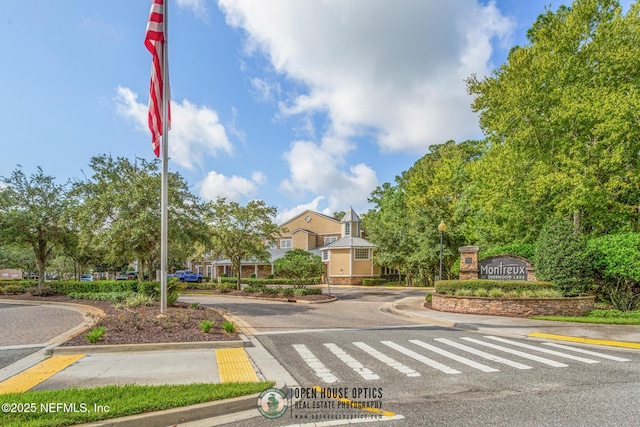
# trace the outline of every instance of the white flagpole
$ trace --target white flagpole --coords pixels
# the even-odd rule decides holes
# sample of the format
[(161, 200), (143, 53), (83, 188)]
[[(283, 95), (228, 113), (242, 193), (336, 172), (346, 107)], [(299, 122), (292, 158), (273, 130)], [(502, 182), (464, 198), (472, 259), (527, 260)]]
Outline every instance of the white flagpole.
[(163, 130), (161, 143), (162, 163), (161, 205), (161, 258), (160, 263), (161, 303), (161, 315), (165, 315), (167, 304), (167, 270), (168, 248), (168, 141), (168, 121), (169, 87), (168, 64), (168, 0), (164, 0), (163, 5), (163, 27), (164, 37), (163, 54), (162, 73), (163, 83), (162, 116)]

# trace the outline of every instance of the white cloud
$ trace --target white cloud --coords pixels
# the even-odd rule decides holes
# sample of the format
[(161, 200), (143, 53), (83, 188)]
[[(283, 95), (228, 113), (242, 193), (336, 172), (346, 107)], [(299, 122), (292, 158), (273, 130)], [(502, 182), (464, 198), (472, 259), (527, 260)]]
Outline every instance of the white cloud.
[[(502, 15), (492, 1), (485, 5), (476, 0), (441, 1), (407, 0), (396, 2), (385, 0), (352, 0), (348, 1), (294, 0), (259, 2), (248, 0), (218, 0), (228, 24), (246, 30), (246, 52), (263, 53), (270, 61), (275, 71), (306, 87), (306, 93), (296, 93), (290, 101), (281, 104), (281, 113), (285, 115), (326, 113), (328, 121), (327, 135), (343, 140), (362, 134), (365, 130), (374, 132), (381, 150), (424, 154), (429, 145), (452, 139), (461, 140), (479, 136), (477, 118), (470, 110), (471, 98), (467, 95), (464, 80), (473, 73), (489, 74), (492, 39), (507, 39), (513, 30), (514, 24)], [(262, 80), (252, 83), (257, 90)], [(261, 86), (266, 95), (268, 87)]]
[[(232, 154), (232, 146), (228, 139), (225, 129), (219, 122), (218, 114), (213, 110), (205, 106), (197, 106), (186, 100), (181, 103), (171, 102), (171, 129), (169, 133), (169, 155), (172, 161), (189, 170), (193, 170), (195, 166), (201, 166), (205, 156), (216, 156), (221, 153)], [(148, 132), (148, 106), (137, 101), (137, 94), (125, 87), (119, 86), (117, 90), (116, 107), (118, 113), (133, 120), (137, 127), (141, 130)], [(149, 142), (151, 137), (149, 132)]]
[(320, 204), (325, 198), (321, 196), (319, 196), (310, 202), (305, 204), (301, 204), (289, 209), (281, 210), (279, 212), (276, 216), (275, 221), (277, 224), (281, 224), (288, 220), (305, 211), (310, 210), (322, 213), (326, 215), (330, 215), (328, 209), (320, 210)]
[(347, 172), (338, 166), (343, 164), (344, 150), (336, 140), (331, 138), (326, 138), (321, 145), (306, 141), (297, 141), (293, 143), (290, 150), (284, 154), (284, 158), (288, 162), (290, 171), (290, 178), (282, 181), (281, 188), (294, 194), (305, 192), (326, 195), (327, 205), (326, 210), (330, 212), (344, 210), (351, 206), (358, 210), (366, 210), (368, 194), (379, 184), (375, 171), (368, 166), (361, 163), (349, 166)]
[(205, 5), (207, 0), (175, 0), (179, 8), (189, 9), (198, 17), (204, 20), (204, 21), (208, 21), (208, 13)]
[(230, 177), (225, 176), (214, 171), (210, 171), (202, 182), (198, 184), (200, 195), (203, 199), (211, 201), (220, 198), (225, 198), (230, 201), (240, 202), (241, 198), (251, 198), (256, 196), (258, 192), (258, 186), (263, 184), (267, 178), (260, 172), (254, 172), (251, 179), (241, 177), (234, 175)]

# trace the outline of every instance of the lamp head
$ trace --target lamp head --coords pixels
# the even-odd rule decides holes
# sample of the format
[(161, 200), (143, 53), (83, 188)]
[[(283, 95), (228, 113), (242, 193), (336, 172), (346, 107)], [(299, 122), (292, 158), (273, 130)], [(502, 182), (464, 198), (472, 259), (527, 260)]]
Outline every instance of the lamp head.
[(438, 231), (442, 233), (446, 231), (447, 227), (443, 220), (442, 220), (438, 226)]

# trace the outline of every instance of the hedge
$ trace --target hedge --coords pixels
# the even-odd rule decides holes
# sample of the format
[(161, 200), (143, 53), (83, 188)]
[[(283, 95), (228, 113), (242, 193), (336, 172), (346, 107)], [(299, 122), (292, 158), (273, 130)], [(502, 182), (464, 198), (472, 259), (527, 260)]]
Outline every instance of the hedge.
[[(249, 285), (293, 285), (294, 281), (289, 279), (281, 278), (266, 279), (260, 278), (241, 278), (241, 283)], [(215, 289), (215, 286), (218, 282), (218, 278), (212, 278), (210, 283), (204, 282), (200, 283), (192, 282), (187, 282), (187, 289)], [(221, 283), (236, 284), (237, 282), (237, 277), (220, 277)], [(315, 277), (313, 278), (308, 278), (311, 284), (321, 284), (321, 277)]]
[(499, 280), (471, 279), (473, 280), (443, 280), (435, 282), (435, 291), (439, 294), (454, 294), (457, 289), (483, 289), (490, 290), (494, 288), (499, 288), (505, 291), (516, 290), (525, 290), (556, 289), (556, 286), (550, 282), (542, 282), (538, 281), (534, 282), (525, 281)]
[(373, 286), (386, 284), (388, 282), (386, 279), (382, 278), (364, 278), (363, 281), (363, 285), (366, 286)]

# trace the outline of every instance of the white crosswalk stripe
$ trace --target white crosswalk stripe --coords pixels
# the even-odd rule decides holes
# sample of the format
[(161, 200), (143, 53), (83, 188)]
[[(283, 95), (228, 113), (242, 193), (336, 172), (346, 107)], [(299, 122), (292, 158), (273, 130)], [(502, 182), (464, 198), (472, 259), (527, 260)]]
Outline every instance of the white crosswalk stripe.
[(436, 353), (472, 367), (480, 370), (484, 372), (499, 372), (499, 370), (479, 363), (458, 355), (451, 353), (447, 351), (423, 342), (419, 340), (409, 340), (409, 342)]
[[(493, 336), (484, 336), (482, 340), (470, 337), (446, 338), (431, 338), (431, 344), (425, 340), (409, 339), (399, 343), (392, 341), (378, 341), (381, 346), (360, 341), (340, 344), (332, 343), (316, 343), (308, 347), (302, 343), (291, 345), (306, 364), (323, 383), (331, 384), (341, 381), (334, 372), (349, 376), (344, 364), (367, 381), (381, 380), (380, 362), (407, 377), (420, 377), (422, 373), (411, 366), (411, 362), (402, 363), (402, 355), (447, 374), (471, 373), (468, 367), (488, 373), (501, 372), (496, 368), (475, 360), (483, 359), (517, 369), (533, 369), (534, 365), (522, 364), (515, 358), (506, 358), (493, 353), (507, 353), (517, 357), (553, 367), (562, 368), (570, 366), (565, 363), (535, 354), (541, 353), (578, 362), (593, 364), (601, 362), (593, 359), (606, 359), (617, 362), (627, 362), (631, 359), (611, 355), (600, 352), (549, 342), (536, 342), (542, 345), (532, 345), (519, 341)], [(317, 355), (322, 355), (322, 362)], [(593, 357), (586, 359), (585, 355)]]
[(353, 342), (354, 345), (367, 353), (378, 360), (406, 375), (410, 377), (416, 377), (421, 376), (421, 374), (390, 357), (382, 353), (368, 345), (362, 342)]
[(302, 344), (294, 344), (293, 347), (307, 364), (323, 382), (328, 383), (334, 383), (339, 381), (337, 377), (309, 350), (306, 345)]
[(599, 363), (598, 360), (589, 359), (560, 352), (548, 349), (522, 343), (498, 337), (492, 336), (485, 336), (485, 338), (519, 347), (544, 353), (549, 354), (556, 356), (578, 361), (585, 363), (592, 364)]
[(481, 341), (473, 338), (467, 337), (462, 337), (461, 339), (480, 345), (502, 351), (519, 356), (527, 359), (536, 361), (550, 366), (557, 367), (568, 367), (568, 365), (561, 363), (548, 359), (533, 355), (520, 351), (501, 346), (494, 344)]
[(583, 349), (568, 346), (555, 343), (544, 342), (542, 344), (562, 349), (590, 355), (602, 358), (622, 362), (626, 362), (631, 360), (627, 359), (605, 354)]
[(381, 343), (398, 351), (408, 356), (425, 364), (441, 371), (448, 374), (460, 374), (461, 372), (447, 366), (424, 356), (411, 350), (390, 341), (381, 341)]
[(335, 344), (331, 343), (325, 343), (324, 345), (335, 355), (346, 364), (362, 377), (366, 380), (375, 380), (379, 379), (379, 376), (372, 372), (370, 369), (366, 368), (358, 361)]
[(532, 369), (532, 367), (524, 364), (507, 359), (479, 350), (473, 348), (444, 338), (435, 338), (436, 341), (443, 343), (478, 356), (495, 362), (505, 364), (512, 367), (519, 369)]

